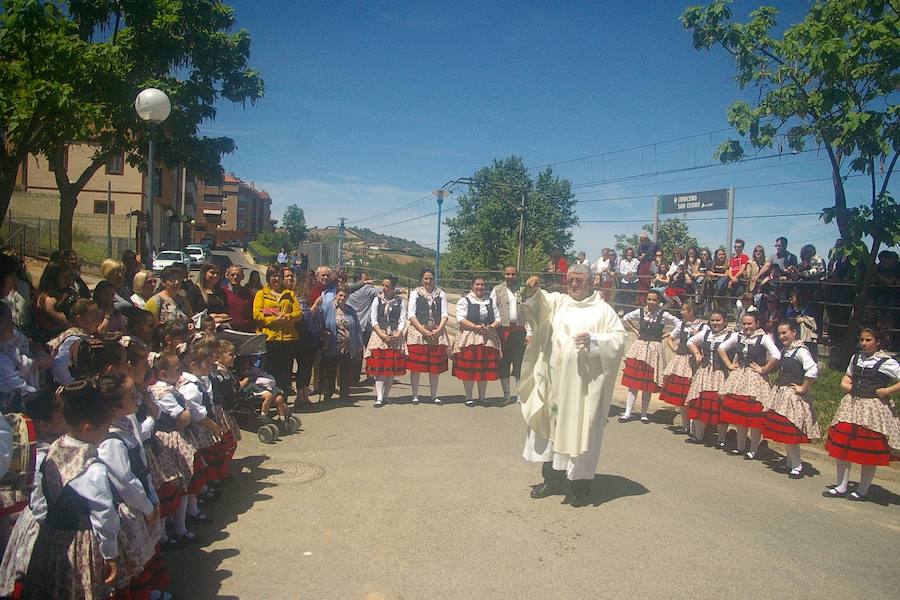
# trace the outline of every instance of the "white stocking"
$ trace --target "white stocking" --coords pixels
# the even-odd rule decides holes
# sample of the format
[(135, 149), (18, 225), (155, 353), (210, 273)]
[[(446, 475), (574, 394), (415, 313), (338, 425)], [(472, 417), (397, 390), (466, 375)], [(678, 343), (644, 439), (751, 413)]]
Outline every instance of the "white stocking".
[(717, 441), (720, 443), (724, 443), (727, 437), (728, 425), (727, 423), (721, 423), (717, 425)]
[(195, 494), (190, 495), (186, 496), (187, 502), (187, 514), (193, 517), (200, 513), (197, 502), (197, 498)]
[(637, 390), (629, 389), (626, 400), (626, 407), (625, 412), (623, 416), (627, 418), (631, 416), (633, 410), (637, 395)]
[(851, 465), (848, 461), (836, 460), (836, 480), (835, 491), (841, 493), (845, 493), (848, 488), (850, 473), (851, 469)]
[(788, 461), (788, 465), (792, 470), (802, 466), (802, 462), (800, 450), (800, 446), (797, 444), (786, 444), (785, 447)]
[(758, 449), (761, 442), (762, 436), (761, 429), (757, 428), (751, 428), (750, 431), (750, 451), (754, 453), (754, 456), (758, 451)]
[(478, 393), (480, 402), (484, 402), (486, 398), (486, 390), (488, 381), (484, 380), (478, 380)]
[(174, 519), (174, 523), (173, 527), (175, 535), (183, 535), (187, 532), (186, 523), (187, 501), (187, 497), (182, 497), (175, 515), (173, 515)]
[(687, 413), (687, 408), (688, 407), (684, 406), (679, 407), (680, 411), (681, 419), (681, 427), (687, 431), (690, 431), (691, 425), (690, 420)]
[(877, 467), (874, 465), (862, 465), (861, 468), (860, 483), (856, 491), (859, 496), (864, 496), (868, 493), (870, 485), (874, 478), (875, 472)]
[(410, 371), (410, 381), (411, 393), (413, 398), (417, 398), (420, 379), (420, 373), (415, 371)]
[(380, 377), (376, 377), (375, 383), (376, 399), (379, 401), (383, 400), (384, 396), (384, 380)]
[(746, 446), (746, 441), (748, 428), (745, 426), (736, 426), (736, 448), (739, 452), (743, 453)]
[(469, 401), (473, 400), (473, 395), (474, 381), (468, 380), (464, 380), (463, 383), (465, 392), (466, 400)]
[(705, 433), (705, 426), (706, 424), (698, 419), (692, 420), (692, 425), (694, 430), (693, 437), (698, 440), (703, 440)]
[(642, 417), (646, 417), (648, 412), (651, 396), (651, 392), (648, 390), (642, 390), (642, 406), (641, 413)]
[(505, 400), (509, 400), (510, 396), (510, 378), (501, 378), (500, 380), (504, 398)]
[(431, 396), (432, 400), (438, 397), (438, 384), (440, 375), (432, 373), (429, 376), (429, 380)]
[(393, 382), (393, 377), (386, 377), (384, 383), (384, 399), (386, 400), (388, 399)]

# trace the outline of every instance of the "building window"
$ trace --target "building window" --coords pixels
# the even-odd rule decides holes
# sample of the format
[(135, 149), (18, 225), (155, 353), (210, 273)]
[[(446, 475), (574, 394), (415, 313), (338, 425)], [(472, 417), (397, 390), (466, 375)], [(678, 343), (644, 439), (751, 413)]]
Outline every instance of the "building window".
[(161, 186), (162, 172), (161, 168), (157, 168), (153, 170), (153, 197), (161, 197)]
[[(66, 144), (63, 149), (63, 165), (66, 172), (68, 171), (68, 162), (69, 148)], [(51, 173), (55, 171), (52, 161), (48, 160), (48, 169)]]
[(108, 208), (110, 214), (115, 214), (115, 201), (108, 202), (104, 200), (94, 200), (94, 214), (107, 214)]
[(222, 198), (220, 195), (210, 194), (204, 194), (204, 202), (211, 203), (222, 203)]
[(110, 155), (106, 164), (105, 173), (109, 175), (123, 175), (125, 162), (124, 151), (116, 152)]

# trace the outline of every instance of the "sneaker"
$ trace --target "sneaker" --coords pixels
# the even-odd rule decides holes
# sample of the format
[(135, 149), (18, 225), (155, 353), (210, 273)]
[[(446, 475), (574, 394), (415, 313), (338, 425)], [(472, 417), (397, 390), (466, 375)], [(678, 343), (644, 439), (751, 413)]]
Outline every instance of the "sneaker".
[(790, 471), (788, 475), (789, 479), (799, 479), (803, 478), (803, 465), (795, 468)]
[(441, 405), (443, 404), (440, 398), (434, 398), (432, 402), (436, 405)]
[(475, 405), (475, 401), (473, 400), (467, 400), (464, 404), (468, 407), (474, 407)]
[(379, 399), (375, 401), (374, 405), (377, 409), (378, 408), (382, 407), (385, 403), (386, 402), (382, 399)]
[(419, 399), (417, 396), (413, 396), (411, 400), (412, 404), (416, 404), (417, 406), (419, 403)]
[(756, 456), (757, 455), (753, 452), (751, 451), (747, 451), (744, 456), (745, 460), (755, 460)]

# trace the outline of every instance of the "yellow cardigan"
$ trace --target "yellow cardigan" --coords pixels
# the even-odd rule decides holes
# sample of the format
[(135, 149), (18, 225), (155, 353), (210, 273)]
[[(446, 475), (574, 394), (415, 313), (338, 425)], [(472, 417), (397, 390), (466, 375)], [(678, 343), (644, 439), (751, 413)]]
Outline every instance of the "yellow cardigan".
[[(255, 294), (253, 305), (253, 316), (256, 321), (262, 324), (257, 331), (266, 335), (267, 341), (283, 342), (297, 341), (299, 337), (295, 325), (302, 317), (302, 311), (294, 293), (289, 290), (284, 290), (279, 298), (267, 284)], [(287, 315), (286, 319), (276, 320), (276, 315), (268, 314), (273, 308)]]

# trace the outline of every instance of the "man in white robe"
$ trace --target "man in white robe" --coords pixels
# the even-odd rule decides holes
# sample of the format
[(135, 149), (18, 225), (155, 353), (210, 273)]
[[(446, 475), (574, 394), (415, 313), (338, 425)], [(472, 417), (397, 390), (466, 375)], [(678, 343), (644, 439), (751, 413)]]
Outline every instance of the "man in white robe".
[[(626, 331), (615, 310), (591, 289), (592, 279), (589, 265), (575, 264), (567, 272), (567, 293), (549, 293), (540, 289), (540, 278), (532, 277), (526, 282), (524, 311), (534, 333), (523, 362), (520, 398), (524, 418), (529, 428), (522, 457), (528, 461), (543, 463), (544, 481), (531, 492), (533, 499), (566, 492), (566, 502), (576, 506), (584, 506), (590, 502), (590, 490), (600, 453), (603, 433), (619, 367), (625, 349)], [(570, 481), (569, 490), (565, 490), (566, 478)]]

